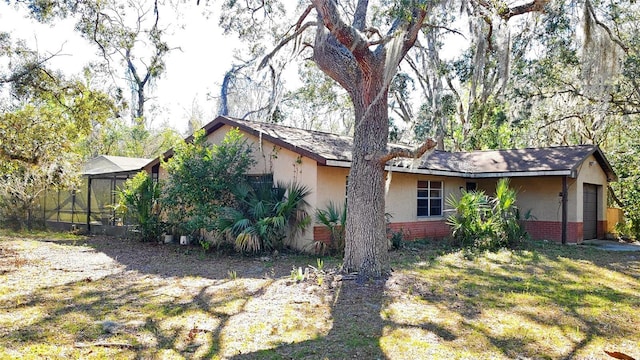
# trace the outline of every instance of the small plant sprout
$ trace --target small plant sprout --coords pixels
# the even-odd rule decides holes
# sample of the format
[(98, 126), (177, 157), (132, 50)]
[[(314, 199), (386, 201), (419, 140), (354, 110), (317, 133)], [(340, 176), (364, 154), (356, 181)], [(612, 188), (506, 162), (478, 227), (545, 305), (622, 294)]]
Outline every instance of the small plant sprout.
[(231, 280), (236, 280), (237, 278), (237, 272), (234, 270), (229, 270), (227, 274), (228, 274), (228, 278)]
[(324, 268), (324, 262), (321, 258), (317, 258), (316, 264), (317, 262), (317, 266), (316, 270), (320, 272), (322, 272)]
[(291, 278), (293, 281), (300, 282), (305, 280), (305, 273), (302, 268), (303, 267), (298, 267), (297, 269), (294, 267), (291, 272)]

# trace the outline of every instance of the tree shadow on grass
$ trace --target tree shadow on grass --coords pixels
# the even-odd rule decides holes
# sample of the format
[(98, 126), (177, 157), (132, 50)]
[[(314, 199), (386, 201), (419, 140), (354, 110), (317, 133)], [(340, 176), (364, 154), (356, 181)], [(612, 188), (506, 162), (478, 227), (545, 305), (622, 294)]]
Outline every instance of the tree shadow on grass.
[(385, 296), (384, 292), (385, 280), (370, 281), (362, 284), (349, 280), (339, 282), (338, 281), (331, 309), (331, 328), (327, 334), (314, 339), (298, 342), (274, 344), (272, 348), (244, 354), (237, 354), (231, 358), (236, 359), (363, 359), (385, 359), (386, 357), (380, 346), (380, 341), (385, 323), (380, 315)]
[[(387, 281), (358, 284), (351, 280), (339, 281), (330, 289), (317, 290), (316, 297), (327, 296), (320, 308), (299, 298), (317, 285), (307, 280), (300, 283), (287, 280), (293, 257), (271, 267), (261, 260), (240, 257), (199, 259), (197, 254), (181, 254), (185, 247), (158, 246), (158, 251), (147, 244), (126, 245), (96, 239), (86, 245), (115, 259), (144, 278), (163, 279), (158, 283), (137, 283), (133, 286), (110, 277), (93, 281), (80, 290), (73, 284), (53, 289), (43, 289), (5, 310), (23, 312), (47, 302), (51, 294), (79, 293), (47, 309), (48, 315), (39, 320), (18, 326), (7, 341), (20, 342), (23, 338), (34, 343), (45, 343), (59, 325), (72, 327), (74, 319), (90, 319), (82, 331), (73, 332), (76, 341), (88, 342), (105, 336), (95, 321), (133, 314), (142, 317), (143, 326), (130, 329), (131, 336), (151, 336), (155, 341), (116, 354), (133, 354), (139, 357), (160, 356), (164, 350), (190, 358), (230, 357), (238, 359), (343, 358), (385, 359), (401, 354), (399, 344), (414, 350), (424, 343), (442, 350), (463, 353), (469, 349), (475, 354), (502, 357), (523, 356), (561, 358), (579, 357), (593, 348), (593, 342), (609, 338), (610, 334), (634, 339), (638, 337), (633, 315), (619, 318), (599, 317), (596, 311), (611, 312), (605, 306), (612, 304), (625, 308), (638, 308), (638, 271), (631, 268), (619, 270), (625, 254), (616, 254), (609, 259), (597, 250), (548, 246), (512, 251), (506, 260), (484, 255), (480, 261), (456, 258), (456, 250), (436, 249), (407, 250), (393, 255), (400, 261), (399, 270)], [(609, 280), (584, 288), (575, 274), (597, 280), (605, 270), (625, 275), (626, 288)], [(162, 295), (157, 286), (173, 282), (178, 285), (201, 281), (196, 277), (203, 277), (202, 284), (193, 284), (193, 293)], [(548, 344), (539, 334), (526, 335), (527, 327), (547, 328), (544, 338), (553, 335), (562, 342), (563, 349), (540, 349)], [(393, 303), (404, 302), (405, 309), (416, 311), (416, 319), (400, 315), (388, 315)], [(296, 338), (286, 338), (291, 331), (280, 327), (304, 327), (306, 323), (314, 330)], [(229, 265), (237, 270), (237, 282), (228, 275)], [(496, 317), (512, 317), (511, 323), (501, 324)], [(511, 332), (502, 332), (500, 326), (511, 327)], [(424, 314), (426, 309), (434, 312), (434, 318)], [(243, 340), (256, 334), (265, 338)], [(321, 312), (326, 316), (313, 316), (313, 312)], [(97, 290), (90, 287), (103, 281)], [(188, 338), (195, 329), (194, 339)]]

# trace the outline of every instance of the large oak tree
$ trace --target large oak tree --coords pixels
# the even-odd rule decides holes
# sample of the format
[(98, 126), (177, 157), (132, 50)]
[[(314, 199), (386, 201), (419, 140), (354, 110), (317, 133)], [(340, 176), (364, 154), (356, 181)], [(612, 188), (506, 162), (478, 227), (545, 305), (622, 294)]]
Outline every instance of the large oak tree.
[[(286, 43), (299, 37), (306, 29), (315, 27), (315, 38), (307, 45), (313, 48), (312, 59), (320, 69), (346, 90), (353, 104), (354, 128), (354, 141), (347, 193), (348, 209), (344, 270), (350, 272), (358, 272), (361, 277), (379, 277), (389, 271), (387, 243), (385, 228), (385, 165), (396, 157), (418, 157), (435, 146), (435, 142), (429, 139), (414, 151), (391, 151), (387, 146), (389, 138), (389, 121), (388, 98), (390, 85), (403, 58), (414, 45), (424, 26), (428, 15), (435, 6), (445, 6), (432, 1), (411, 0), (394, 2), (391, 6), (375, 6), (366, 0), (339, 3), (334, 0), (311, 0), (292, 30), (265, 59), (264, 63)], [(499, 19), (506, 21), (512, 17), (526, 12), (542, 10), (546, 1), (537, 0), (517, 7), (493, 9)], [(261, 1), (259, 6), (252, 9), (251, 14), (276, 6), (276, 1)], [(379, 25), (388, 24), (388, 29), (383, 32), (371, 23), (375, 10)], [(494, 8), (493, 5), (479, 2), (474, 5)], [(231, 8), (238, 6), (236, 1), (226, 3)], [(315, 12), (316, 20), (308, 19)]]

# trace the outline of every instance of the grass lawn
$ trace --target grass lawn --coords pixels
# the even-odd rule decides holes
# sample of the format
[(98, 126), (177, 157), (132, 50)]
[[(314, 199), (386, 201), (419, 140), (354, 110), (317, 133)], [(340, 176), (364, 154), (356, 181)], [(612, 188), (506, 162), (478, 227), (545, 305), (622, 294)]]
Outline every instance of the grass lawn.
[(463, 252), (440, 243), (419, 242), (391, 253), (394, 272), (387, 280), (359, 284), (332, 271), (339, 266), (339, 259), (324, 258), (322, 264), (314, 257), (290, 254), (258, 258), (202, 253), (198, 248), (175, 245), (151, 245), (110, 238), (96, 238), (0, 235), (0, 359), (91, 359), (204, 359), (529, 359), (611, 359), (603, 351), (618, 351), (640, 359), (640, 253), (603, 251), (587, 246), (563, 246), (542, 242), (530, 242), (516, 249), (465, 257)]

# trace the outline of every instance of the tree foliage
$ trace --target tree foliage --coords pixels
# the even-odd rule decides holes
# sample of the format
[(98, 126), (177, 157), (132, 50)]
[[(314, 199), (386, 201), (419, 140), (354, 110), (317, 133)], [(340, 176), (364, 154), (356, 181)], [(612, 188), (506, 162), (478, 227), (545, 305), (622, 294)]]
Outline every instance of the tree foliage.
[(89, 81), (81, 81), (77, 79), (68, 79), (46, 67), (47, 58), (27, 49), (20, 43), (6, 41), (3, 54), (16, 61), (10, 62), (3, 75), (6, 95), (0, 114), (0, 197), (5, 219), (10, 219), (18, 226), (32, 227), (32, 216), (39, 204), (39, 197), (48, 189), (53, 190), (73, 187), (81, 158), (79, 154), (78, 141), (87, 137), (91, 132), (94, 124), (102, 124), (114, 115), (116, 108), (110, 97), (104, 93), (93, 89)]

